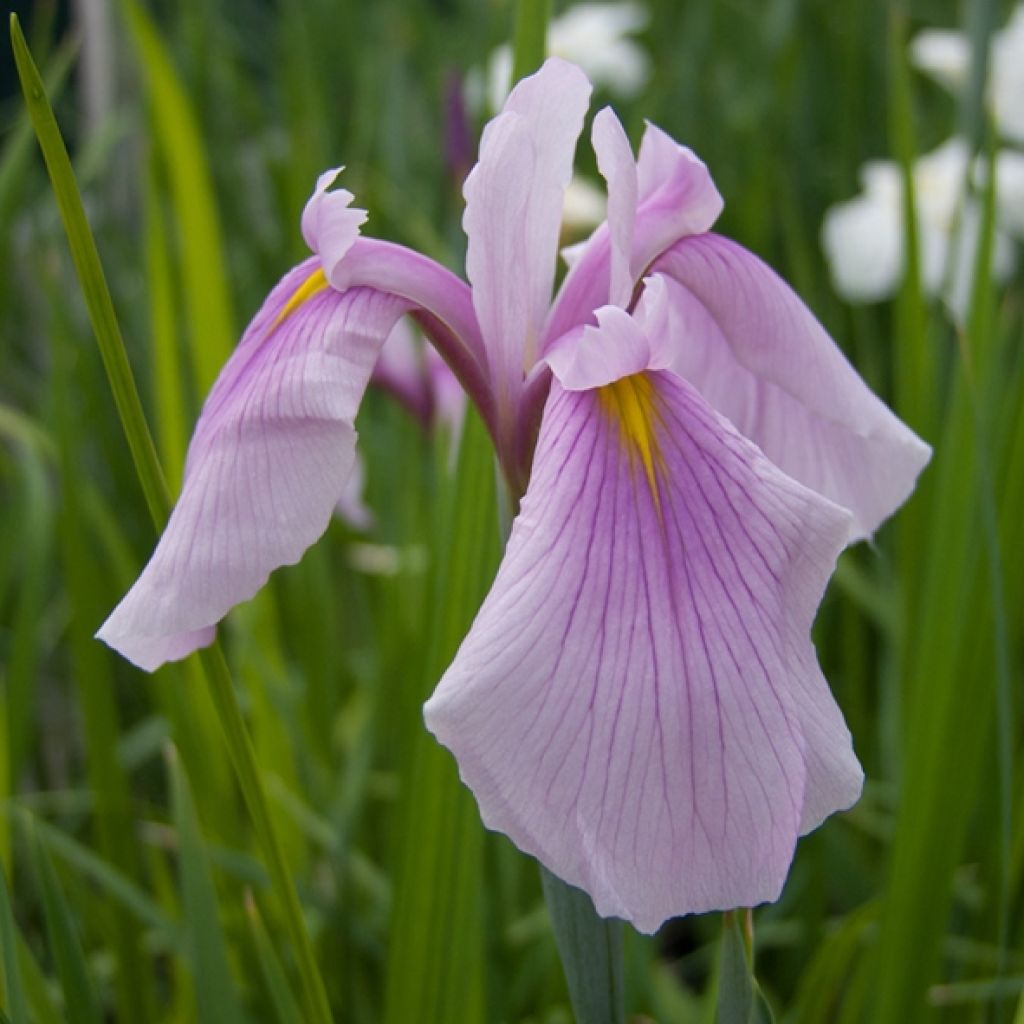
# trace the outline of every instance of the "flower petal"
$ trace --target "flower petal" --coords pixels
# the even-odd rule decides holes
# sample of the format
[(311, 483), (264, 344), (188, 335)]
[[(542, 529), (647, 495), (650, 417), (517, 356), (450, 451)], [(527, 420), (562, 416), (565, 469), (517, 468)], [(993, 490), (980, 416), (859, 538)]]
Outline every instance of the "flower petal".
[[(705, 164), (689, 149), (678, 144), (654, 125), (648, 123), (636, 163), (637, 206), (632, 228), (630, 271), (634, 282), (663, 251), (681, 238), (707, 231), (721, 212), (723, 203)], [(621, 238), (622, 228), (612, 220), (612, 213), (620, 201), (615, 194), (621, 187), (631, 192), (633, 181), (618, 170), (613, 179), (609, 178), (609, 224), (597, 229), (580, 257), (574, 261), (553, 305), (544, 330), (541, 353), (545, 354), (561, 336), (576, 326), (593, 321), (593, 311), (609, 302), (610, 269), (614, 241), (609, 229)]]
[(343, 259), (357, 239), (360, 227), (368, 218), (365, 210), (349, 207), (355, 196), (345, 188), (328, 191), (344, 167), (339, 167), (327, 171), (319, 176), (313, 194), (305, 206), (301, 219), (301, 229), (308, 248), (320, 256), (323, 268), (329, 280), (338, 263)]
[(634, 221), (636, 217), (639, 189), (636, 165), (628, 139), (620, 121), (609, 106), (601, 109), (595, 117), (592, 130), (592, 142), (597, 159), (598, 168), (608, 184), (608, 203), (607, 218), (610, 236), (611, 252), (609, 302), (624, 309), (629, 305), (634, 283), (631, 261)]
[(899, 195), (891, 203), (887, 197), (867, 193), (831, 207), (826, 213), (822, 228), (822, 242), (835, 288), (839, 295), (853, 302), (872, 302), (892, 296), (899, 286), (904, 271), (902, 210)]
[(467, 274), (473, 286), (473, 301), (486, 346), (499, 407), (510, 416), (526, 366), (533, 364), (551, 294), (564, 193), (571, 177), (575, 147), (589, 100), (590, 86), (580, 69), (557, 59), (549, 59), (537, 73), (516, 84), (501, 113), (484, 128), (479, 160), (464, 184), (466, 204), (463, 223), (468, 239)]
[(538, 442), (533, 474), (496, 580), (465, 642), (424, 710), (428, 727), (456, 756), (462, 777), (477, 796), (484, 821), (592, 896), (601, 915), (624, 917), (651, 933), (669, 916), (759, 903), (778, 898), (799, 832), (857, 799), (862, 780), (847, 730), (822, 678), (809, 638), (811, 621), (848, 529), (846, 513), (782, 474), (686, 383), (668, 371), (650, 371), (594, 391), (568, 391), (553, 381)]
[(709, 234), (687, 238), (672, 247), (654, 266), (684, 287), (672, 291), (677, 323), (672, 332), (678, 339), (675, 370), (698, 387), (705, 398), (786, 473), (854, 513), (852, 540), (869, 536), (911, 494), (917, 476), (930, 457), (930, 449), (872, 393), (806, 306), (770, 268), (748, 251), (721, 236)]
[(324, 531), (353, 466), (356, 436), (353, 421), (383, 342), (408, 303), (362, 288), (341, 294), (328, 287), (314, 258), (289, 272), (272, 291), (215, 384), (201, 414), (189, 450), (182, 493), (152, 557), (135, 584), (96, 635), (141, 667), (151, 671), (166, 660), (180, 658), (213, 639), (213, 626), (235, 605), (253, 596), (276, 566), (294, 563)]

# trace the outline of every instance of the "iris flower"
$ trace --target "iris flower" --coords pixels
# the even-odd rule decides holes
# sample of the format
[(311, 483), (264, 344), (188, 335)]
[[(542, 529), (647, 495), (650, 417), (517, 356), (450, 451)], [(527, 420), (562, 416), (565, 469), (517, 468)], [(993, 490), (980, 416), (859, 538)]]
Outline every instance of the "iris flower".
[(909, 494), (930, 450), (872, 394), (806, 307), (760, 259), (711, 230), (723, 203), (703, 162), (649, 124), (636, 159), (616, 115), (606, 108), (594, 117), (592, 140), (608, 189), (608, 219), (582, 248), (552, 302), (560, 211), (591, 89), (579, 68), (553, 58), (516, 88), (483, 133), (478, 162), (465, 183), (468, 284), (431, 260), (400, 246), (358, 237), (363, 216), (324, 174), (301, 219), (313, 256), (286, 274), (258, 312), (207, 399), (190, 446), (182, 494), (152, 559), (98, 635), (147, 670), (210, 642), (219, 619), (262, 586), (272, 568), (295, 561), (324, 530), (355, 459), (354, 418), (382, 346), (400, 316), (411, 316), (443, 356), (484, 418), (518, 510), (497, 579), (425, 711), (427, 726), (453, 753), (487, 823), (592, 897), (598, 910), (652, 932), (667, 916), (772, 901), (780, 893), (798, 837), (858, 798), (863, 778), (848, 731), (821, 672), (808, 634), (837, 555), (851, 541), (868, 536)]

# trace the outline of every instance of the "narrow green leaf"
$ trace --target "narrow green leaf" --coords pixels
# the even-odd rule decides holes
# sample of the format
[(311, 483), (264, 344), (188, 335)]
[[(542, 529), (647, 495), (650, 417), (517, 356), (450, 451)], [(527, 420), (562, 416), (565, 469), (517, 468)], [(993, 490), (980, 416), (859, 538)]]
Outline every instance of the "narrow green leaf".
[(550, 15), (550, 0), (518, 0), (513, 50), (512, 84), (537, 70), (546, 58), (546, 46), (547, 28)]
[(734, 911), (724, 914), (717, 993), (716, 1024), (772, 1024), (774, 1018), (753, 974), (752, 955), (747, 938), (743, 935), (740, 912)]
[(269, 937), (257, 904), (251, 892), (246, 893), (246, 910), (254, 943), (265, 983), (278, 1020), (282, 1024), (303, 1024), (304, 1018), (288, 983), (287, 977), (274, 949), (274, 945)]
[(10, 1016), (12, 1024), (31, 1024), (18, 961), (16, 953), (18, 937), (4, 871), (0, 867), (0, 994), (3, 998), (3, 1004)]
[(29, 52), (16, 15), (12, 13), (10, 20), (12, 43), (21, 86), (50, 177), (91, 322), (148, 507), (155, 522), (162, 524), (168, 517), (171, 501), (146, 422), (101, 264), (67, 152), (41, 79)]
[(56, 965), (64, 997), (64, 1007), (68, 1024), (100, 1024), (102, 1018), (72, 916), (48, 855), (38, 838), (33, 835), (32, 842), (35, 863), (50, 946)]
[[(19, 76), (53, 186), (98, 345), (153, 522), (161, 530), (170, 512), (170, 497), (143, 411), (94, 241), (85, 214), (68, 156), (44, 89), (15, 15), (11, 14), (11, 33)], [(293, 943), (302, 978), (306, 1011), (311, 1020), (324, 1024), (331, 1020), (330, 1009), (297, 896), (273, 824), (252, 745), (233, 688), (230, 672), (218, 645), (203, 649), (199, 656), (238, 779), (284, 913), (285, 923)]]
[(623, 957), (623, 922), (615, 919), (603, 919), (597, 913), (589, 896), (541, 867), (543, 889), (556, 941), (568, 984), (573, 1009), (578, 1024), (622, 1024), (626, 1020)]
[(443, 1024), (455, 1020), (469, 1024), (487, 1019), (484, 1004), (484, 942), (482, 898), (483, 830), (475, 803), (460, 782), (452, 758), (426, 732), (419, 717), (419, 706), (455, 653), (492, 580), (499, 554), (493, 453), (483, 424), (473, 411), (467, 417), (453, 486), (439, 505), (437, 564), (428, 649), (418, 694), (412, 694), (407, 741), (412, 749), (402, 776), (403, 790), (396, 823), (399, 846), (385, 996), (385, 1022), (399, 1024), (414, 1020), (423, 1024)]
[(198, 1018), (202, 1024), (240, 1024), (243, 1019), (228, 961), (227, 946), (217, 911), (217, 897), (207, 853), (201, 841), (190, 789), (173, 746), (169, 747), (166, 755), (169, 775), (173, 818), (179, 839), (179, 873), (184, 905), (187, 954), (195, 984)]
[(151, 929), (167, 944), (175, 948), (181, 941), (180, 929), (174, 920), (138, 886), (88, 848), (64, 832), (37, 818), (32, 826), (38, 840), (46, 849), (83, 877), (87, 879), (118, 904), (123, 907), (140, 923)]
[(236, 336), (230, 294), (225, 275), (227, 264), (222, 241), (214, 189), (194, 111), (171, 60), (146, 12), (135, 0), (122, 0), (122, 6), (146, 83), (158, 145), (169, 178), (176, 219), (196, 393), (205, 396), (232, 350)]
[[(130, 785), (116, 751), (119, 726), (110, 653), (92, 638), (104, 615), (103, 592), (94, 585), (100, 572), (83, 525), (82, 492), (84, 488), (83, 468), (87, 463), (80, 444), (87, 432), (82, 429), (77, 393), (71, 379), (77, 340), (64, 320), (63, 308), (51, 287), (53, 369), (51, 380), (61, 476), (61, 501), (58, 525), (64, 578), (71, 606), (69, 629), (71, 661), (88, 752), (87, 765), (89, 783), (95, 799), (95, 834), (100, 854), (128, 878), (138, 877), (138, 859), (130, 806)], [(155, 1006), (150, 968), (144, 955), (139, 924), (116, 903), (102, 912), (117, 962), (117, 990), (120, 1015), (129, 1020), (148, 1020)]]

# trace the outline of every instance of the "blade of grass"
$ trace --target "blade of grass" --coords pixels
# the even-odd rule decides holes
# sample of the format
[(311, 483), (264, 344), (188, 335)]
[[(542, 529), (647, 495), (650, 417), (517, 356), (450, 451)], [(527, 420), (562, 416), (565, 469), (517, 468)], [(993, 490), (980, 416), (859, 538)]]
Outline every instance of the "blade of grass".
[(64, 1008), (68, 1024), (101, 1024), (102, 1018), (71, 913), (48, 855), (36, 836), (30, 835), (50, 947), (53, 954), (64, 997)]
[(0, 866), (0, 996), (13, 1024), (31, 1024), (21, 976), (21, 972), (16, 953), (18, 935), (15, 923), (4, 871)]
[(246, 892), (246, 911), (264, 981), (278, 1020), (282, 1024), (303, 1024), (303, 1015), (291, 992), (286, 975), (274, 950), (273, 944), (268, 934), (255, 899), (250, 891)]
[[(484, 943), (482, 897), (483, 830), (474, 801), (459, 781), (452, 759), (417, 722), (408, 739), (413, 749), (403, 774), (402, 800), (397, 817), (399, 844), (385, 996), (385, 1022), (398, 1024), (413, 1020), (427, 1024), (444, 1024), (455, 1019), (468, 1024), (486, 1019), (484, 1003)], [(429, 646), (421, 684), (426, 691), (433, 686), (455, 653), (492, 580), (499, 554), (493, 454), (480, 418), (471, 413), (466, 420), (452, 492), (441, 506), (433, 623), (428, 630)]]
[(196, 394), (205, 396), (230, 353), (236, 337), (230, 294), (225, 275), (226, 261), (221, 236), (215, 195), (197, 121), (190, 100), (148, 15), (135, 0), (122, 0), (121, 5), (147, 86), (148, 95), (159, 150), (168, 175), (177, 223), (184, 297), (190, 328), (191, 352)]
[[(64, 576), (71, 607), (69, 627), (71, 660), (85, 735), (89, 784), (95, 799), (95, 830), (98, 848), (104, 858), (129, 878), (138, 878), (138, 859), (129, 799), (130, 786), (117, 754), (118, 716), (110, 656), (91, 636), (103, 615), (95, 582), (100, 573), (91, 553), (94, 549), (83, 528), (80, 475), (86, 463), (79, 445), (82, 434), (71, 377), (76, 340), (70, 335), (55, 288), (51, 287), (53, 367), (51, 381), (61, 477), (61, 499), (58, 527)], [(105, 914), (118, 967), (117, 984), (120, 1015), (127, 1020), (148, 1021), (156, 1004), (138, 922), (116, 904)]]
[[(68, 156), (43, 86), (14, 14), (10, 23), (15, 58), (24, 93), (49, 172), (92, 323), (124, 429), (155, 526), (160, 530), (170, 512), (170, 497), (141, 404), (93, 237), (89, 228)], [(218, 645), (202, 650), (200, 657), (238, 779), (281, 906), (302, 978), (306, 1013), (311, 1020), (324, 1024), (331, 1020), (330, 1009), (296, 893), (273, 824), (252, 745), (233, 688), (230, 672)]]
[(200, 838), (191, 791), (173, 746), (166, 749), (167, 770), (169, 775), (173, 821), (177, 830), (180, 885), (183, 894), (187, 956), (194, 980), (199, 1022), (203, 1024), (240, 1024), (243, 1018), (228, 962), (227, 945), (217, 912), (217, 896), (207, 855)]

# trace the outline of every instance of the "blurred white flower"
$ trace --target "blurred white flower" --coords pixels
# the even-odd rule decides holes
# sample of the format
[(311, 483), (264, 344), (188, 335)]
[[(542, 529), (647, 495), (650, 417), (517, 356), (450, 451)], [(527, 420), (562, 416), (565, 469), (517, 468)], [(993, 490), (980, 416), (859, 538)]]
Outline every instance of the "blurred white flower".
[(605, 220), (607, 205), (605, 190), (590, 180), (575, 174), (566, 189), (563, 202), (562, 223), (563, 234), (577, 238), (590, 232)]
[[(905, 271), (902, 181), (897, 163), (880, 161), (866, 164), (861, 173), (862, 194), (827, 210), (821, 238), (837, 292), (854, 303), (876, 301), (896, 293)], [(927, 295), (942, 296), (958, 319), (965, 315), (970, 298), (973, 265), (981, 224), (978, 204), (967, 195), (967, 178), (970, 171), (970, 155), (966, 141), (954, 137), (915, 162), (912, 172), (915, 197), (922, 284)], [(994, 236), (993, 273), (996, 280), (1003, 281), (1014, 271), (1016, 253), (1006, 230), (1019, 234), (1024, 228), (1024, 159), (1019, 154), (1003, 152), (997, 158), (998, 227)]]
[[(992, 35), (989, 71), (989, 100), (998, 129), (1003, 136), (1019, 143), (1024, 143), (1024, 4), (1016, 7), (1005, 27)], [(925, 30), (915, 36), (910, 45), (910, 58), (915, 66), (955, 93), (961, 91), (967, 83), (971, 56), (970, 42), (963, 33), (946, 30)]]
[[(625, 2), (592, 2), (577, 4), (550, 22), (547, 38), (547, 53), (578, 64), (596, 87), (603, 87), (621, 98), (628, 98), (637, 94), (646, 84), (650, 68), (649, 58), (643, 47), (629, 36), (645, 29), (649, 15), (641, 3), (628, 0)], [(508, 44), (496, 48), (488, 59), (485, 83), (476, 68), (467, 77), (467, 97), (471, 106), (480, 110), (486, 88), (486, 98), (492, 112), (501, 109), (511, 87), (512, 51)]]

